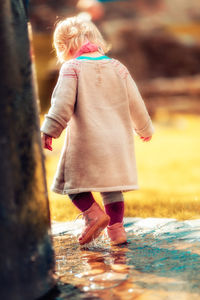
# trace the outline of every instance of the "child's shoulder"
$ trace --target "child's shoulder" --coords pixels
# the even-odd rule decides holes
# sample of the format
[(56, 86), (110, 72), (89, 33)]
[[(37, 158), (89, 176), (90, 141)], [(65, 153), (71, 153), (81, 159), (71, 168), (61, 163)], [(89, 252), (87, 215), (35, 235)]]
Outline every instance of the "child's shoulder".
[(79, 67), (80, 67), (79, 61), (78, 61), (75, 59), (71, 59), (69, 60), (64, 62), (61, 67), (60, 70), (61, 73), (68, 71), (78, 72), (79, 71)]
[(79, 61), (75, 59), (71, 59), (69, 60), (64, 62), (61, 67), (61, 70), (66, 69), (68, 69), (74, 67), (78, 67), (79, 65)]
[(129, 72), (126, 66), (121, 62), (117, 59), (113, 58), (112, 57), (111, 62), (118, 73), (124, 78), (129, 74)]

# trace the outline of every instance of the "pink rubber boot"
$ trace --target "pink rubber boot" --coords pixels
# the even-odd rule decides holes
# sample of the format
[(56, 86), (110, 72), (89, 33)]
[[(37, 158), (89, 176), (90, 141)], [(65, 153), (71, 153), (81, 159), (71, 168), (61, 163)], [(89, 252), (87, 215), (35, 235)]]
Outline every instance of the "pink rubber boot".
[(95, 201), (90, 208), (83, 212), (83, 217), (85, 220), (85, 227), (80, 237), (79, 236), (79, 241), (80, 245), (84, 245), (84, 244), (88, 243), (99, 236), (102, 230), (109, 224), (110, 218), (109, 216), (105, 214), (105, 213)]
[(107, 232), (110, 239), (112, 245), (117, 245), (125, 243), (127, 240), (127, 238), (125, 230), (123, 224), (118, 222), (119, 223), (112, 224), (114, 225), (107, 226)]

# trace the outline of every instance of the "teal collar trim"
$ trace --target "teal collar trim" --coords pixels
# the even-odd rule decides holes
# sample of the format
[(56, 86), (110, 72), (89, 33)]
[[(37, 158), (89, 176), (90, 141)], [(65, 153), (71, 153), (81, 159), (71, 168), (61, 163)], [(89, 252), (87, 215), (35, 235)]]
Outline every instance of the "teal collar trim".
[(108, 59), (112, 59), (110, 58), (109, 57), (104, 55), (105, 56), (94, 57), (84, 56), (80, 56), (75, 59), (80, 60), (85, 59), (90, 60), (97, 60)]

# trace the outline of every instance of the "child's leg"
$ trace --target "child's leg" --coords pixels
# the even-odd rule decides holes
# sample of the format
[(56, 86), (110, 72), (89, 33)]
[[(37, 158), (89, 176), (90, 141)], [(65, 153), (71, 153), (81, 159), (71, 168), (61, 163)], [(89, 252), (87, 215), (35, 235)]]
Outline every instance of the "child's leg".
[(89, 209), (95, 201), (91, 192), (83, 192), (85, 193), (71, 194), (68, 195), (69, 197), (72, 201), (75, 206), (82, 212), (83, 212)]
[(124, 226), (123, 225), (124, 207), (124, 203), (123, 194), (119, 191), (117, 192), (105, 192), (101, 193), (105, 207), (106, 212), (110, 219), (109, 225), (107, 227), (107, 232), (112, 244), (114, 245), (118, 245), (126, 242), (127, 238)]
[(105, 208), (105, 210), (107, 214), (110, 218), (110, 221), (109, 226), (114, 224), (117, 223), (121, 223), (123, 222), (124, 212), (124, 200), (122, 192), (118, 191), (116, 192), (103, 192), (101, 193), (103, 200)]
[(86, 193), (73, 194), (69, 194), (70, 198), (77, 208), (79, 208), (83, 213), (83, 217), (85, 221), (85, 226), (82, 233), (79, 238), (79, 243), (82, 245), (88, 243), (99, 236), (101, 232), (108, 224), (110, 220), (109, 216), (105, 213), (95, 201), (91, 192), (84, 192)]

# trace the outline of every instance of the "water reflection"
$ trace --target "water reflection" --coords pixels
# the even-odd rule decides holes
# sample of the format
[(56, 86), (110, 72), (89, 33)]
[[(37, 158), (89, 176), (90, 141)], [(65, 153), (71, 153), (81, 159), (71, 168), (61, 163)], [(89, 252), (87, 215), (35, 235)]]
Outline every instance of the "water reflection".
[(81, 229), (82, 224), (81, 221), (78, 225), (71, 222), (53, 224), (53, 237), (57, 263), (56, 272), (60, 279), (59, 287), (60, 295), (54, 300), (69, 299), (133, 299), (137, 296), (137, 299), (173, 299), (177, 297), (185, 299), (199, 299), (200, 295), (200, 220), (188, 221), (179, 222), (173, 219), (153, 219), (127, 218), (125, 223), (128, 236), (128, 243), (120, 246), (110, 246), (107, 238), (103, 235), (97, 240), (81, 248), (77, 242), (76, 235)]

